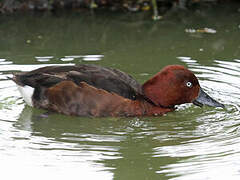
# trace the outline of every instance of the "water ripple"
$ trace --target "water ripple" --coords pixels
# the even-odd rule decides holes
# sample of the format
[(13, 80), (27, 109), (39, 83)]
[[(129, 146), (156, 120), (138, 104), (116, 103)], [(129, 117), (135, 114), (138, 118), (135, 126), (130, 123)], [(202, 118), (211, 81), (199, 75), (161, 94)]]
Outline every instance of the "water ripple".
[[(240, 72), (240, 65), (239, 60), (228, 61), (216, 60), (214, 62), (214, 66), (202, 66), (196, 61), (189, 58), (178, 58), (183, 62), (194, 72), (199, 79), (202, 87), (213, 97), (217, 97), (217, 99), (227, 105), (226, 111), (209, 111), (195, 118), (198, 123), (195, 128), (188, 132), (179, 128), (176, 134), (179, 137), (182, 133), (183, 140), (177, 143), (154, 148), (153, 157), (170, 157), (179, 159), (180, 160), (176, 163), (169, 164), (161, 168), (157, 173), (164, 174), (164, 173), (178, 177), (173, 179), (226, 179), (224, 178), (238, 179), (240, 174), (239, 168), (240, 166), (240, 150), (239, 146), (240, 140), (239, 136), (240, 132), (239, 128), (240, 122), (239, 114), (240, 94), (239, 84)], [(172, 136), (168, 136), (168, 142), (175, 138)], [(194, 138), (190, 139), (187, 137), (192, 134)], [(166, 139), (167, 135), (160, 137)], [(225, 174), (231, 174), (228, 176)]]
[[(196, 60), (189, 57), (177, 57), (180, 61), (186, 64), (197, 76), (203, 89), (211, 96), (226, 105), (226, 109), (206, 107), (201, 108), (188, 104), (179, 106), (176, 112), (170, 113), (162, 117), (126, 118), (108, 118), (98, 119), (69, 117), (55, 114), (42, 118), (38, 118), (44, 111), (28, 107), (24, 103), (13, 82), (8, 79), (13, 71), (28, 71), (51, 64), (20, 65), (14, 64), (1, 64), (0, 83), (0, 153), (0, 158), (4, 164), (16, 162), (16, 168), (22, 167), (21, 161), (25, 167), (33, 167), (33, 171), (40, 167), (47, 167), (64, 170), (66, 168), (80, 167), (87, 174), (93, 174), (111, 179), (115, 170), (122, 168), (122, 164), (151, 170), (151, 172), (167, 176), (172, 179), (223, 179), (227, 177), (218, 172), (220, 171), (230, 174), (233, 180), (239, 178), (240, 156), (240, 116), (240, 93), (239, 89), (240, 67), (240, 60), (236, 59), (231, 61), (214, 60), (213, 65), (202, 65)], [(73, 63), (76, 59), (83, 60), (84, 56), (64, 56), (59, 60)], [(28, 153), (27, 160), (21, 158)], [(46, 58), (51, 62), (55, 58)], [(94, 55), (86, 58), (95, 58)], [(143, 78), (143, 73), (138, 75)]]

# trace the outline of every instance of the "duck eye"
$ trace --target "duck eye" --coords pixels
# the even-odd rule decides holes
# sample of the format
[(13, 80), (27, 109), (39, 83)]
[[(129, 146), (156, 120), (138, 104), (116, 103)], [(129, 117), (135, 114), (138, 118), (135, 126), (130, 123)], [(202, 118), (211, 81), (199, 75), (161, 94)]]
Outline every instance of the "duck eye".
[(192, 87), (192, 83), (191, 82), (187, 82), (186, 85), (187, 87), (191, 88)]

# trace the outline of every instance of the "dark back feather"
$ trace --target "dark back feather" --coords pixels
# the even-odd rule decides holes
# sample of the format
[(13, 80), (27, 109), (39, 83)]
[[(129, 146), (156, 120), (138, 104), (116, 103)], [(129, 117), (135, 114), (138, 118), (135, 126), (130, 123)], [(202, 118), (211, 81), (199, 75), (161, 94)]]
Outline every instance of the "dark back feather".
[(141, 85), (133, 78), (129, 75), (121, 71), (116, 69), (103, 67), (95, 65), (80, 65), (76, 66), (49, 66), (37, 69), (29, 72), (19, 73), (15, 75), (13, 79), (17, 84), (22, 85), (27, 85), (38, 89), (41, 87), (45, 89), (55, 85), (60, 82), (66, 80), (70, 80), (78, 84), (81, 82), (85, 82), (90, 85), (100, 89), (103, 89), (109, 92), (113, 92), (123, 97), (135, 100), (138, 96), (139, 97), (143, 96)]

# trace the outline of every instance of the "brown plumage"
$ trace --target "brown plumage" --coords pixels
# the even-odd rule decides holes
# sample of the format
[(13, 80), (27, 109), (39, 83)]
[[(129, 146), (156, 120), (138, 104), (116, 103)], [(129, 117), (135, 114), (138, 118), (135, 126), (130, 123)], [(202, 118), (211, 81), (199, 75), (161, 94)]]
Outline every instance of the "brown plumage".
[[(80, 65), (78, 66), (53, 66), (41, 68), (33, 71), (15, 74), (13, 79), (17, 85), (22, 87), (27, 86), (34, 88), (34, 92), (31, 98), (33, 107), (46, 109), (68, 115), (101, 117), (106, 116), (142, 116), (161, 115), (174, 110), (175, 105), (192, 102), (198, 105), (206, 104), (212, 106), (218, 106), (223, 107), (223, 105), (214, 100), (204, 93), (200, 87), (197, 79), (193, 73), (182, 66), (178, 65), (167, 66), (142, 86), (134, 79), (129, 75), (119, 70), (93, 65)], [(205, 100), (203, 97), (205, 94)]]

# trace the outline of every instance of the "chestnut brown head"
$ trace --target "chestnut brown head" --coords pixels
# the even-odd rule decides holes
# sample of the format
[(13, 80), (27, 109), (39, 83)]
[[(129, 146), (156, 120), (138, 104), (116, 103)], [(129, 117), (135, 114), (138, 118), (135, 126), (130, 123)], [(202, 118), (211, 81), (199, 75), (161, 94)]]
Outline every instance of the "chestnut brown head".
[[(150, 99), (155, 105), (165, 107), (172, 107), (175, 105), (194, 102), (193, 103), (200, 106), (204, 104), (211, 106), (218, 106), (223, 107), (223, 105), (219, 103), (206, 94), (201, 88), (197, 79), (195, 75), (191, 71), (180, 65), (169, 65), (164, 68), (151, 79), (144, 83), (143, 88), (144, 93), (146, 97)], [(202, 101), (198, 101), (199, 98)], [(198, 97), (201, 96), (201, 98)]]

